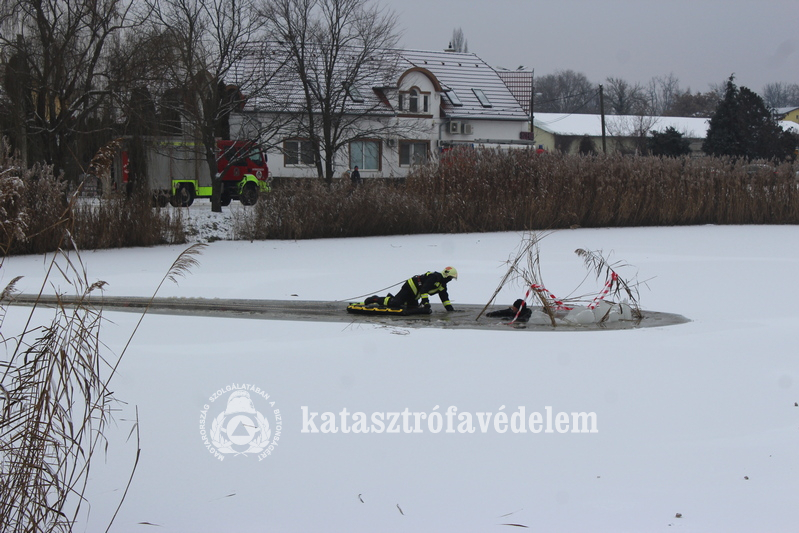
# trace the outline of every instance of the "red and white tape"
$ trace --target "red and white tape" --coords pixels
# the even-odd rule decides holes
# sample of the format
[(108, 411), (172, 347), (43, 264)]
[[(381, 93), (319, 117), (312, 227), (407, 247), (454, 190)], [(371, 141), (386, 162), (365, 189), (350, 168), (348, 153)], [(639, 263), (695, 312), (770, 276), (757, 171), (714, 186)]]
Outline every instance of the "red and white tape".
[[(531, 284), (529, 289), (525, 292), (524, 301), (526, 305), (533, 290), (544, 295), (544, 297), (550, 299), (554, 305), (555, 310), (572, 310), (572, 307), (565, 306), (563, 301), (557, 299), (555, 295), (546, 289), (543, 285), (535, 284)], [(509, 325), (515, 323), (519, 316), (522, 310), (522, 307), (520, 307), (512, 321), (508, 323)]]
[(558, 299), (553, 293), (546, 289), (543, 285), (534, 284), (531, 285), (531, 289), (537, 292), (544, 294), (544, 296), (550, 299), (554, 305), (556, 310), (569, 310), (574, 309), (565, 305), (563, 301)]
[[(555, 310), (573, 310), (574, 308), (565, 305), (563, 301), (558, 299), (553, 293), (546, 289), (543, 285), (535, 284), (531, 284), (524, 297), (524, 301), (526, 304), (533, 290), (534, 291), (542, 294), (554, 304)], [(615, 272), (611, 272), (611, 277), (606, 283), (603, 289), (587, 307), (592, 310), (596, 308), (599, 302), (603, 301), (610, 292), (614, 283), (618, 281), (618, 276)], [(522, 310), (521, 306), (517, 311), (516, 315), (509, 324), (513, 324), (518, 318)]]
[(607, 281), (603, 289), (594, 299), (588, 307), (588, 309), (594, 310), (598, 304), (609, 294), (613, 284), (615, 282), (618, 280), (618, 275), (614, 272), (612, 272), (611, 278)]

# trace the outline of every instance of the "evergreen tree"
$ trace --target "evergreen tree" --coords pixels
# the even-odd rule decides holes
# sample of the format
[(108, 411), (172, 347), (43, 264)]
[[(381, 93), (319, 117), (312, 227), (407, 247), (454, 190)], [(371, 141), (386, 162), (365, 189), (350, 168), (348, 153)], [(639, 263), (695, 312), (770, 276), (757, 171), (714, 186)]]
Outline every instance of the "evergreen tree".
[(651, 136), (647, 142), (650, 153), (655, 156), (676, 157), (690, 154), (690, 142), (686, 139), (684, 139), (682, 133), (678, 132), (674, 127), (669, 127), (662, 132), (652, 131)]
[(735, 76), (731, 76), (727, 83), (724, 97), (711, 118), (706, 138), (703, 144), (703, 151), (709, 155), (750, 159), (771, 159), (782, 160), (786, 158), (794, 159), (797, 146), (796, 138), (782, 129), (776, 121), (760, 96), (745, 87), (737, 88), (733, 81)]

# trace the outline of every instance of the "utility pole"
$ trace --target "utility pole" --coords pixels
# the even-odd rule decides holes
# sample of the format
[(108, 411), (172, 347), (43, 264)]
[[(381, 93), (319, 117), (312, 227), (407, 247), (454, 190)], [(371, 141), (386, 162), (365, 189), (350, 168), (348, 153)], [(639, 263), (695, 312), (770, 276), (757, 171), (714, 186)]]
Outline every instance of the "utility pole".
[(601, 83), (599, 86), (600, 107), (601, 121), (601, 126), (602, 146), (603, 154), (607, 154), (606, 147), (606, 133), (605, 122), (604, 101), (604, 97), (603, 86)]
[(534, 114), (534, 97), (535, 93), (534, 84), (534, 67), (531, 73), (531, 83), (530, 106), (530, 127), (531, 137), (535, 145), (535, 137)]

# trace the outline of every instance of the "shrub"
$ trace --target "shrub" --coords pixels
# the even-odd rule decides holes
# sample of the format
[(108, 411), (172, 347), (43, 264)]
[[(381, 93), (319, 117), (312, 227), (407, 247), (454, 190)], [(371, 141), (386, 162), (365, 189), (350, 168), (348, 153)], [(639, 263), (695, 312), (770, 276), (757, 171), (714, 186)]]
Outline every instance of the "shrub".
[(2, 254), (35, 254), (56, 251), (68, 238), (80, 249), (90, 249), (184, 243), (186, 239), (180, 217), (172, 217), (168, 210), (152, 209), (150, 193), (146, 191), (135, 191), (128, 197), (119, 196), (100, 199), (85, 199), (67, 195), (65, 181), (53, 175), (51, 167), (38, 164), (28, 170), (12, 157), (4, 140), (0, 139), (0, 212), (2, 232)]
[(134, 190), (130, 196), (119, 196), (89, 201), (78, 201), (73, 210), (73, 223), (75, 239), (80, 249), (96, 249), (141, 246), (149, 246), (161, 244), (181, 244), (186, 242), (180, 210), (152, 208), (152, 196), (148, 191)]

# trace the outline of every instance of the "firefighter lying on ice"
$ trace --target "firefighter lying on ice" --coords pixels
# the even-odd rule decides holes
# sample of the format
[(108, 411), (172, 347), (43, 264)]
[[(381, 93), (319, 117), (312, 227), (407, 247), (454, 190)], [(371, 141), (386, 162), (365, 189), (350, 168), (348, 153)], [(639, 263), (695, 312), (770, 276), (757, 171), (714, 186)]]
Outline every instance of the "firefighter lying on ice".
[(458, 277), (457, 269), (447, 266), (442, 272), (431, 272), (411, 277), (405, 282), (396, 296), (389, 293), (386, 297), (373, 296), (366, 299), (365, 304), (378, 304), (394, 308), (404, 307), (412, 308), (421, 305), (429, 309), (430, 305), (429, 300), (430, 295), (438, 294), (444, 306), (447, 311), (455, 311), (448, 297), (447, 284)]

